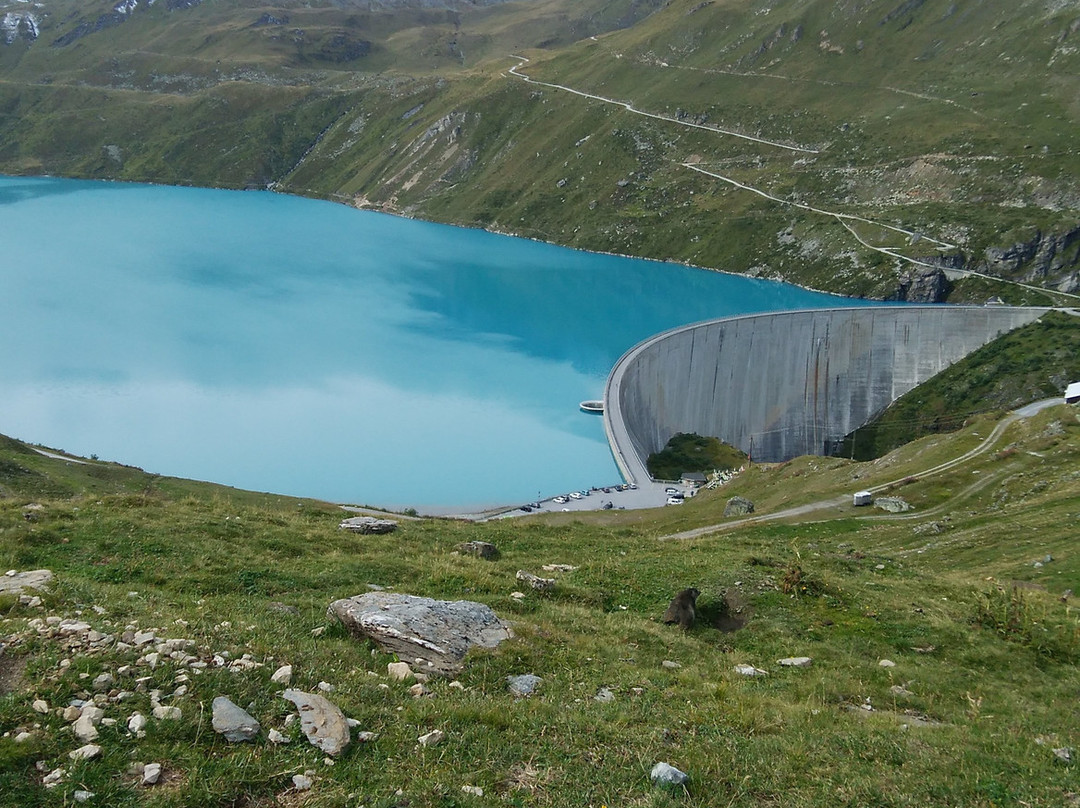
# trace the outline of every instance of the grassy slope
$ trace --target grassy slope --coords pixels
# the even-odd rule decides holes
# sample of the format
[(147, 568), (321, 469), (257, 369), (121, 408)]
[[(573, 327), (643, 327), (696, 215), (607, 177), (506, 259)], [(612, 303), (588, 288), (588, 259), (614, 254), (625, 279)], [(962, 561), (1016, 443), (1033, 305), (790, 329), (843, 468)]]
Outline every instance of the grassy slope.
[[(973, 446), (993, 423), (982, 420), (956, 435), (927, 437), (874, 464), (804, 458), (776, 468), (755, 468), (726, 487), (664, 511), (556, 515), (480, 525), (438, 521), (406, 522), (389, 537), (357, 537), (337, 530), (338, 513), (324, 506), (163, 479), (104, 464), (77, 465), (28, 453), (15, 441), (0, 446), (0, 561), (5, 568), (51, 567), (59, 576), (47, 613), (83, 617), (106, 632), (134, 625), (196, 640), (203, 652), (251, 653), (265, 668), (192, 676), (175, 726), (153, 721), (142, 741), (121, 731), (129, 712), (149, 709), (146, 691), (105, 712), (122, 723), (103, 730), (104, 759), (71, 766), (65, 754), (78, 744), (62, 731), (60, 718), (31, 711), (30, 693), (60, 706), (86, 686), (81, 680), (135, 659), (114, 649), (58, 669), (62, 644), (24, 632), (25, 620), (43, 612), (5, 602), (3, 632), (21, 637), (0, 661), (27, 661), (18, 690), (0, 698), (0, 729), (43, 727), (28, 743), (0, 737), (0, 805), (61, 805), (81, 783), (108, 805), (421, 805), (491, 804), (566, 805), (941, 805), (1068, 804), (1074, 769), (1055, 760), (1052, 748), (1077, 745), (1074, 695), (1080, 683), (1077, 616), (1057, 596), (1079, 583), (1072, 531), (1080, 488), (1080, 428), (1074, 408), (1061, 407), (1011, 428), (997, 451), (953, 473), (902, 485), (914, 519), (875, 517), (845, 505), (801, 525), (763, 525), (680, 543), (656, 541), (670, 532), (720, 520), (725, 498), (737, 493), (755, 500), (759, 513), (904, 477)], [(435, 597), (480, 599), (515, 624), (517, 639), (471, 658), (458, 691), (436, 681), (419, 700), (383, 676), (388, 659), (332, 629), (313, 638), (330, 600), (364, 591), (368, 582)], [(333, 767), (298, 737), (288, 746), (226, 744), (209, 729), (209, 702), (221, 693), (250, 708), (265, 728), (281, 727), (288, 709), (267, 679), (277, 664), (293, 663), (298, 687), (335, 684), (334, 700), (380, 739), (352, 749)], [(554, 562), (577, 565), (550, 596), (514, 601), (515, 571)], [(691, 583), (701, 589), (702, 622), (686, 635), (657, 621), (670, 595)], [(657, 760), (668, 760), (693, 776), (688, 793), (668, 796), (649, 787), (646, 773)], [(121, 774), (132, 760), (165, 762), (168, 784), (148, 791)], [(503, 555), (493, 563), (453, 554), (454, 546), (467, 538), (495, 541)], [(527, 671), (545, 678), (537, 696), (514, 702), (503, 677)], [(34, 761), (69, 767), (73, 778), (54, 792), (41, 789)], [(729, 601), (747, 625), (732, 634), (711, 627)], [(314, 769), (316, 786), (305, 798), (289, 792), (290, 776)], [(146, 675), (170, 693), (176, 669), (167, 661)], [(416, 749), (416, 737), (436, 727), (449, 736), (439, 748)], [(815, 659), (810, 669), (779, 669), (777, 658), (804, 654)], [(763, 679), (744, 679), (731, 670), (742, 661), (770, 670)], [(1016, 579), (1029, 587), (1016, 602), (996, 588)], [(296, 606), (297, 617), (268, 610), (271, 600)], [(943, 722), (939, 727), (910, 726), (913, 714)], [(32, 522), (23, 517), (31, 499), (45, 505)], [(592, 699), (602, 686), (617, 694), (610, 705)], [(466, 783), (483, 787), (481, 801), (459, 791)]]

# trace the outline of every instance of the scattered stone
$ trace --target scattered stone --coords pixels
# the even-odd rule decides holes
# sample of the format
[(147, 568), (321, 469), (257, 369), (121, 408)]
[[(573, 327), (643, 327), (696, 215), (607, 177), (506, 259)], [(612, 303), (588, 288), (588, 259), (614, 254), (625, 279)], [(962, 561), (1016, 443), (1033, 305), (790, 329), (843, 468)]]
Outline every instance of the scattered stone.
[(93, 759), (101, 755), (102, 747), (95, 744), (87, 744), (69, 753), (69, 758), (76, 761)]
[(650, 773), (650, 778), (654, 785), (661, 786), (683, 786), (690, 781), (689, 775), (665, 762), (658, 762), (652, 769)]
[(905, 697), (909, 697), (915, 695), (903, 686), (898, 684), (890, 686), (890, 692), (894, 695)]
[(812, 659), (808, 657), (789, 657), (778, 661), (778, 665), (786, 667), (809, 667), (812, 663)]
[(291, 743), (290, 737), (284, 735), (276, 729), (271, 729), (268, 733), (268, 740), (272, 743), (282, 745)]
[(458, 552), (465, 555), (470, 555), (485, 560), (493, 560), (499, 557), (499, 552), (496, 545), (488, 542), (480, 541), (470, 541), (459, 544), (456, 548)]
[(594, 697), (594, 701), (601, 703), (612, 703), (615, 699), (615, 694), (608, 688), (602, 686)]
[(523, 674), (525, 675), (507, 676), (506, 679), (511, 694), (518, 698), (531, 696), (543, 681), (541, 677), (531, 674)]
[(339, 528), (360, 534), (384, 534), (392, 532), (397, 529), (398, 525), (396, 521), (368, 516), (359, 516), (346, 519), (339, 524)]
[(152, 762), (145, 765), (142, 772), (141, 783), (147, 786), (156, 785), (160, 779), (162, 768), (162, 764), (156, 762)]
[(578, 567), (566, 564), (547, 564), (542, 566), (542, 570), (549, 572), (570, 572), (575, 571)]
[(24, 743), (32, 739), (33, 737), (32, 733), (27, 731), (23, 731), (16, 734), (14, 738), (14, 742), (19, 744)]
[(734, 666), (734, 671), (741, 675), (753, 677), (766, 676), (768, 672), (749, 664), (742, 663)]
[(293, 669), (291, 665), (283, 665), (277, 669), (271, 677), (271, 681), (276, 684), (289, 685), (292, 679)]
[(364, 743), (371, 743), (378, 739), (379, 734), (371, 731), (362, 731), (357, 734), (357, 741)]
[(442, 730), (436, 729), (419, 737), (418, 741), (421, 746), (433, 746), (437, 745), (443, 741), (445, 737), (445, 733)]
[(133, 734), (137, 735), (144, 730), (147, 724), (147, 719), (143, 714), (136, 712), (129, 717), (127, 724), (128, 730)]
[(48, 703), (41, 699), (35, 699), (32, 704), (32, 709), (36, 712), (42, 714), (47, 714), (49, 710)]
[(892, 668), (896, 667), (896, 663), (894, 661), (887, 659), (881, 659), (878, 663), (879, 667), (886, 668)]
[(510, 592), (510, 597), (515, 600), (518, 601), (524, 600), (526, 598), (526, 594), (522, 592), (518, 591)]
[(97, 716), (97, 721), (91, 711), (98, 709), (95, 707), (86, 707), (73, 726), (73, 732), (76, 738), (84, 743), (88, 743), (97, 739), (99, 735), (96, 725), (100, 720), (100, 716)]
[(725, 517), (749, 515), (755, 512), (755, 507), (753, 502), (742, 497), (734, 496), (729, 499), (726, 504), (723, 515)]
[(417, 683), (410, 687), (409, 691), (413, 698), (419, 698), (431, 694), (424, 685), (423, 683)]
[(56, 768), (50, 772), (44, 777), (42, 782), (45, 788), (49, 789), (54, 788), (62, 782), (67, 776), (67, 772), (62, 768)]
[(159, 706), (154, 707), (152, 714), (155, 719), (164, 720), (180, 720), (182, 716), (182, 712), (179, 707), (171, 706)]
[(320, 695), (290, 689), (283, 692), (282, 697), (296, 705), (300, 714), (302, 730), (310, 743), (329, 755), (338, 756), (348, 747), (351, 739), (349, 728), (344, 715), (338, 707)]
[(111, 673), (103, 673), (93, 679), (92, 685), (93, 689), (98, 692), (106, 691), (112, 688), (116, 682)]
[(0, 594), (7, 593), (18, 595), (24, 594), (27, 590), (42, 590), (47, 589), (54, 579), (53, 573), (45, 568), (31, 571), (21, 572), (10, 570), (0, 578)]
[(293, 786), (298, 791), (306, 791), (312, 789), (313, 782), (311, 778), (305, 774), (297, 774), (292, 777)]
[(516, 574), (516, 579), (521, 582), (526, 584), (536, 591), (545, 592), (551, 591), (557, 583), (555, 579), (539, 577), (524, 570), (518, 570)]
[(329, 683), (324, 681), (320, 681), (317, 686), (317, 689), (323, 692), (328, 693), (332, 693), (336, 690), (335, 686)]
[(218, 696), (212, 702), (212, 726), (215, 731), (224, 736), (227, 741), (234, 742), (248, 742), (254, 740), (258, 735), (261, 729), (259, 722), (225, 696)]
[(1072, 762), (1073, 755), (1074, 753), (1072, 749), (1067, 747), (1062, 747), (1060, 748), (1055, 748), (1052, 750), (1057, 760), (1068, 765)]
[(680, 662), (669, 660), (665, 660), (660, 664), (663, 668), (671, 670), (676, 670), (682, 668), (682, 666)]
[(413, 677), (413, 672), (408, 664), (404, 662), (394, 662), (387, 665), (387, 672), (390, 679), (397, 681), (406, 681)]
[(892, 513), (901, 513), (911, 510), (912, 506), (902, 498), (898, 497), (881, 497), (874, 500), (874, 506)]
[(85, 803), (94, 797), (96, 794), (87, 790), (80, 789), (75, 791), (72, 796), (75, 801), (79, 803)]
[(62, 716), (63, 720), (70, 722), (76, 721), (81, 715), (82, 711), (82, 707), (74, 705), (70, 705), (63, 709)]
[(464, 785), (460, 788), (462, 792), (473, 796), (482, 797), (484, 796), (484, 792), (481, 787), (470, 785)]
[(508, 628), (487, 605), (468, 601), (444, 601), (389, 592), (371, 592), (333, 602), (327, 614), (341, 621), (352, 634), (372, 639), (384, 652), (395, 654), (401, 659), (420, 660), (430, 674), (445, 675), (455, 673), (461, 669), (466, 652), (473, 646), (492, 648), (512, 636)]

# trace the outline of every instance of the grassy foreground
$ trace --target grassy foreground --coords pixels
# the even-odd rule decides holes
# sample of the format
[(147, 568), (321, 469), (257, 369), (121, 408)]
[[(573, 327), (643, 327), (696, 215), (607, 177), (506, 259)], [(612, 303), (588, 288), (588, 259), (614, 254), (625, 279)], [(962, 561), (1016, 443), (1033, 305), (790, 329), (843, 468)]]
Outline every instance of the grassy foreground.
[[(49, 459), (7, 439), (0, 444), (0, 567), (54, 570), (57, 583), (37, 609), (8, 598), (0, 611), (0, 805), (69, 806), (80, 789), (98, 806), (762, 806), (1079, 805), (1077, 774), (1080, 621), (1067, 590), (1079, 587), (1074, 531), (1080, 515), (1080, 425), (1074, 408), (1060, 406), (1011, 426), (993, 450), (943, 475), (920, 478), (918, 472), (971, 449), (994, 427), (988, 416), (951, 435), (924, 438), (872, 463), (807, 457), (774, 467), (756, 466), (723, 488), (662, 511), (549, 515), (482, 524), (404, 520), (395, 534), (362, 538), (337, 529), (341, 512), (332, 506), (156, 477), (122, 466)], [(334, 599), (367, 591), (369, 583), (436, 598), (479, 600), (513, 623), (516, 639), (470, 657), (456, 687), (436, 679), (421, 698), (385, 676), (389, 657), (326, 623), (325, 608)], [(284, 720), (293, 709), (269, 676), (285, 662), (294, 665), (293, 687), (334, 686), (329, 698), (378, 738), (329, 761)], [(759, 515), (890, 481), (913, 509), (899, 516), (845, 504), (811, 514), (804, 523), (761, 523), (682, 542), (661, 540), (673, 532), (720, 522), (725, 501), (735, 493), (754, 500)], [(183, 638), (208, 666), (198, 674), (165, 655), (154, 668), (136, 661), (147, 649), (72, 652), (46, 617), (80, 618), (105, 635), (154, 629), (158, 637)], [(88, 698), (103, 671), (132, 695), (104, 706), (100, 758), (76, 764), (67, 754), (80, 745), (57, 712), (73, 698)], [(259, 718), (264, 734), (253, 744), (228, 744), (210, 727), (210, 701), (224, 694)], [(550, 594), (513, 599), (516, 571), (554, 563), (573, 565)], [(672, 594), (690, 584), (701, 588), (699, 622), (685, 633), (658, 620)], [(154, 691), (183, 714), (179, 720), (151, 719), (141, 739), (125, 728), (132, 711), (149, 715)], [(690, 774), (688, 788), (665, 792), (649, 784), (649, 769), (664, 760)], [(504, 678), (523, 672), (544, 678), (535, 696), (514, 700)], [(494, 541), (502, 556), (490, 562), (454, 553), (458, 542)], [(143, 787), (132, 763), (163, 763), (160, 783)], [(435, 728), (447, 734), (439, 746), (419, 746), (416, 739)], [(313, 789), (296, 792), (291, 777), (312, 771)], [(809, 668), (779, 667), (779, 658), (811, 656)], [(59, 766), (68, 776), (50, 790), (41, 781)], [(740, 662), (768, 671), (758, 678), (734, 672)], [(272, 727), (293, 739), (287, 746), (266, 741)], [(608, 703), (594, 699), (604, 687), (615, 695)]]

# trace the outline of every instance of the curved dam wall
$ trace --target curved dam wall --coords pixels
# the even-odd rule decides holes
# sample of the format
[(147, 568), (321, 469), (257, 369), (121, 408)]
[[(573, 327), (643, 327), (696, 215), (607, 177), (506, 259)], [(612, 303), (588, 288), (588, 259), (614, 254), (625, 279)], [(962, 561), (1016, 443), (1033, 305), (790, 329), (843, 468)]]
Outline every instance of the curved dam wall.
[(650, 338), (625, 354), (611, 371), (605, 391), (605, 426), (616, 461), (628, 481), (647, 480), (644, 460), (680, 431), (717, 437), (763, 461), (781, 461), (805, 454), (826, 454), (837, 441), (872, 418), (900, 396), (999, 335), (1041, 317), (1047, 308), (959, 307), (937, 305), (827, 309), (742, 316), (689, 325)]

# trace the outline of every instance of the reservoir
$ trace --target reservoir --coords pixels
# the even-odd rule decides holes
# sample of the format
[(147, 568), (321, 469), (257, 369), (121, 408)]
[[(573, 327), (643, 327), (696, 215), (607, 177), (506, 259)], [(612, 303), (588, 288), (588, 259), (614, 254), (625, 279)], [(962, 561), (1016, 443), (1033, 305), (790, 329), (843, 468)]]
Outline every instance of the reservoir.
[(580, 401), (599, 398), (610, 368), (628, 348), (662, 330), (706, 319), (753, 312), (825, 307), (852, 302), (787, 285), (654, 262), (588, 253), (477, 231), (432, 224), (267, 192), (240, 192), (39, 178), (0, 177), (0, 433), (65, 451), (135, 465), (151, 472), (212, 481), (247, 489), (379, 506), (460, 508), (509, 503), (620, 481), (598, 416), (580, 411)]

